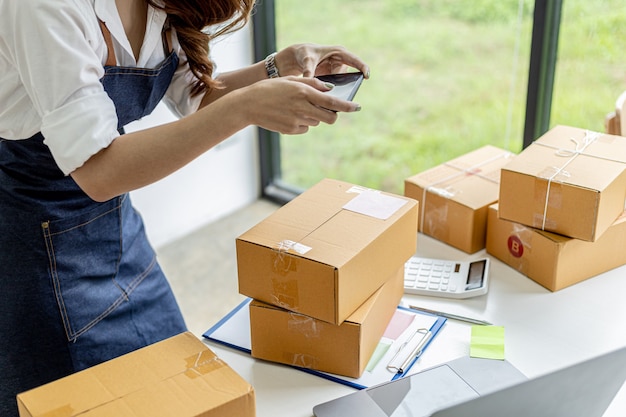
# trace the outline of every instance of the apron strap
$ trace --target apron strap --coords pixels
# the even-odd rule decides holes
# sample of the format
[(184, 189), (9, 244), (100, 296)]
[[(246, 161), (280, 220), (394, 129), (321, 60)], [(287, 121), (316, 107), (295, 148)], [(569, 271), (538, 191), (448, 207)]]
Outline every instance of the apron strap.
[[(99, 24), (108, 49), (107, 59), (104, 66), (116, 66), (117, 64), (111, 34), (106, 25), (103, 21), (99, 19)], [(165, 56), (169, 55), (173, 50), (172, 37), (171, 28), (168, 27), (167, 29), (163, 31), (163, 44), (165, 51)]]
[(164, 29), (162, 33), (163, 39), (163, 44), (165, 52), (165, 56), (167, 57), (173, 50), (172, 35), (172, 31), (168, 24)]
[(116, 66), (117, 63), (116, 60), (111, 34), (103, 21), (99, 20), (100, 27), (107, 46), (108, 54), (107, 59), (105, 65), (108, 66)]

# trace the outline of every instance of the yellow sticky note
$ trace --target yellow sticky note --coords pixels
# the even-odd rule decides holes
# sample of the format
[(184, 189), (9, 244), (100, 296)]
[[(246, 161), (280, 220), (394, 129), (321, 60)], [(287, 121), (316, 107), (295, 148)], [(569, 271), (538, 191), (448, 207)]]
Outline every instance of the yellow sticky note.
[(505, 348), (504, 339), (504, 327), (500, 326), (472, 326), (471, 333), (470, 357), (503, 360), (505, 359), (504, 352)]

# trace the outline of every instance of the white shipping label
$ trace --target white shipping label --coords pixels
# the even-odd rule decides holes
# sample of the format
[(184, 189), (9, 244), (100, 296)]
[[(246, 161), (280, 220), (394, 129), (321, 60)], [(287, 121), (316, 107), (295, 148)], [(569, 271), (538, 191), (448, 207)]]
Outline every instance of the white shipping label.
[(407, 200), (373, 191), (365, 190), (343, 206), (343, 209), (355, 212), (383, 220), (386, 220), (399, 210), (403, 206), (407, 203)]

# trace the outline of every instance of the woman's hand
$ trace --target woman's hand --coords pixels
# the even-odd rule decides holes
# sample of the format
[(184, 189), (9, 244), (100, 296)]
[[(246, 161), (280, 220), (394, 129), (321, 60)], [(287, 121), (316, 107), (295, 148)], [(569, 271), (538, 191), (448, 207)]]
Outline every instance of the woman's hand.
[(301, 134), (307, 132), (309, 127), (316, 126), (322, 123), (333, 124), (337, 119), (337, 112), (352, 112), (361, 110), (358, 104), (343, 100), (324, 93), (333, 87), (317, 79), (291, 76), (260, 81), (248, 87), (240, 89), (232, 93), (230, 100), (243, 93), (248, 97), (239, 96), (236, 100), (244, 105), (248, 120), (251, 124), (284, 134)]
[(341, 46), (325, 46), (306, 43), (308, 44), (298, 44), (290, 46), (278, 52), (275, 57), (275, 63), (280, 75), (285, 76), (291, 75), (296, 76), (301, 76), (308, 78), (317, 75), (345, 72), (347, 67), (351, 67), (356, 69), (364, 74), (365, 78), (369, 78), (369, 67), (357, 56)]

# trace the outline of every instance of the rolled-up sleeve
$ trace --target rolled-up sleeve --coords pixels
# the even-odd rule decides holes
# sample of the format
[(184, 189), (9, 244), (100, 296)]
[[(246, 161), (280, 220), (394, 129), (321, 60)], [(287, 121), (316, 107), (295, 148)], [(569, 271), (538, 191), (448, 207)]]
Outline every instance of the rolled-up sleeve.
[(67, 175), (82, 165), (92, 156), (110, 145), (113, 140), (120, 135), (116, 130), (117, 120), (115, 108), (106, 104), (109, 96), (105, 93), (81, 97), (66, 104), (45, 115), (42, 121), (42, 133), (45, 138), (44, 142), (50, 149), (52, 155), (60, 169)]
[(73, 0), (20, 0), (11, 2), (2, 10), (12, 14), (8, 20), (13, 27), (9, 30), (13, 33), (12, 59), (20, 74), (22, 82), (35, 110), (41, 119), (41, 131), (59, 168), (67, 175), (85, 163), (90, 157), (109, 145), (119, 134), (117, 130), (117, 118), (114, 105), (105, 91), (100, 81), (104, 73), (101, 54), (96, 51), (103, 43), (94, 12), (89, 3)]

